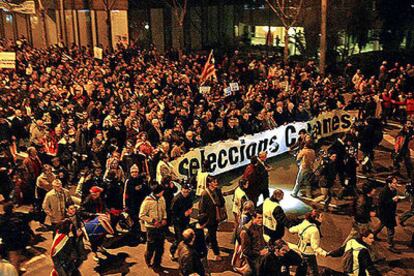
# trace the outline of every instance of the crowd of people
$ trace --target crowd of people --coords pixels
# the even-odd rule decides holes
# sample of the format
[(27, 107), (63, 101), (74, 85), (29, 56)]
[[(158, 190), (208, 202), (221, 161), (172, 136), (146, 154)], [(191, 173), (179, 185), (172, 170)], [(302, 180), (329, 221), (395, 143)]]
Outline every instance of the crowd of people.
[[(263, 131), (293, 122), (304, 122), (326, 111), (340, 109), (358, 109), (361, 126), (356, 125), (344, 138), (335, 142), (315, 172), (316, 158), (315, 146), (310, 135), (302, 132), (293, 150), (298, 152), (299, 171), (292, 197), (300, 197), (299, 190), (304, 189), (306, 198), (313, 198), (312, 185), (316, 178), (321, 187), (320, 195), (312, 200), (316, 203), (324, 201), (326, 212), (333, 196), (332, 189), (337, 176), (344, 188), (339, 197), (348, 196), (369, 198), (366, 187), (362, 194), (357, 188), (356, 177), (358, 142), (364, 155), (363, 169), (372, 171), (373, 150), (382, 138), (381, 123), (394, 118), (405, 124), (396, 140), (394, 167), (397, 172), (401, 161), (405, 162), (408, 175), (413, 176), (408, 144), (414, 132), (410, 120), (414, 112), (414, 100), (412, 96), (414, 70), (410, 64), (389, 66), (385, 61), (380, 67), (379, 74), (368, 79), (348, 64), (343, 75), (321, 77), (313, 60), (302, 64), (283, 64), (270, 57), (255, 57), (237, 52), (216, 57), (215, 67), (217, 78), (206, 81), (203, 85), (211, 87), (210, 92), (200, 93), (200, 78), (207, 56), (194, 53), (179, 56), (173, 50), (161, 55), (155, 48), (141, 49), (137, 46), (119, 47), (114, 53), (105, 53), (102, 60), (94, 58), (92, 50), (84, 47), (58, 45), (44, 49), (33, 48), (23, 38), (16, 43), (0, 40), (0, 51), (16, 51), (16, 69), (0, 69), (0, 192), (6, 202), (32, 205), (34, 218), (42, 230), (52, 230), (54, 239), (51, 251), (56, 275), (75, 275), (86, 256), (83, 239), (88, 239), (96, 260), (108, 253), (102, 245), (107, 235), (117, 235), (117, 227), (127, 228), (133, 239), (148, 243), (144, 262), (155, 270), (160, 270), (165, 238), (169, 226), (173, 227), (175, 240), (170, 251), (173, 260), (177, 260), (184, 275), (209, 273), (207, 257), (208, 246), (213, 250), (215, 262), (222, 260), (217, 239), (218, 225), (227, 219), (224, 198), (216, 178), (208, 174), (210, 165), (205, 163), (195, 182), (178, 178), (170, 162), (194, 148)], [(355, 218), (355, 232), (341, 249), (329, 253), (319, 247), (319, 228), (323, 215), (318, 211), (310, 212), (302, 222), (288, 220), (279, 204), (283, 197), (281, 189), (269, 195), (267, 152), (261, 152), (246, 169), (234, 197), (235, 241), (240, 265), (234, 267), (249, 275), (288, 275), (291, 266), (297, 266), (296, 275), (305, 275), (308, 268), (317, 276), (316, 254), (338, 256), (358, 247), (360, 270), (368, 269), (373, 276), (376, 272), (368, 253), (373, 236), (387, 226), (390, 247), (393, 251), (393, 226), (384, 214), (381, 227), (372, 232), (359, 224), (367, 224), (365, 212), (360, 221)], [(293, 233), (298, 233), (301, 240), (300, 254), (290, 249), (283, 240), (285, 226)], [(3, 239), (11, 262), (19, 269), (19, 256), (25, 244), (10, 246), (11, 239)], [(24, 226), (29, 218), (15, 217), (12, 204), (6, 209), (5, 221)], [(390, 189), (383, 199), (390, 205), (398, 201), (392, 180), (389, 184)], [(194, 188), (200, 200), (197, 215), (193, 214)], [(238, 83), (238, 90), (223, 92), (232, 83)], [(346, 103), (343, 93), (353, 91), (351, 100)], [(264, 206), (256, 206), (261, 195), (264, 199)], [(363, 211), (374, 208), (364, 201)], [(362, 212), (359, 204), (354, 212)], [(413, 214), (407, 213), (403, 218), (407, 219)]]

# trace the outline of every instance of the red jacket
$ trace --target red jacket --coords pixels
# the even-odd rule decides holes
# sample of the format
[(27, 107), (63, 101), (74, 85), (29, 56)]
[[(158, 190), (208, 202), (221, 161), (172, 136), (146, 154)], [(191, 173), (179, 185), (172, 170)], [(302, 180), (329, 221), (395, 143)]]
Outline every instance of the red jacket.
[(407, 109), (407, 113), (409, 114), (413, 114), (414, 112), (414, 98), (410, 98), (406, 100)]
[(391, 97), (386, 94), (381, 94), (381, 98), (383, 101), (383, 108), (391, 108), (392, 106), (392, 101)]

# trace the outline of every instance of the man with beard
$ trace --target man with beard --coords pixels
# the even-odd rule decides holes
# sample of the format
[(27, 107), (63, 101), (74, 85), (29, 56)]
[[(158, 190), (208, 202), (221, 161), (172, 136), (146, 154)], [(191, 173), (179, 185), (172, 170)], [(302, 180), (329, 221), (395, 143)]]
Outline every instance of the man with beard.
[(140, 221), (138, 217), (139, 212), (141, 205), (144, 200), (146, 196), (150, 194), (150, 189), (146, 182), (146, 176), (142, 174), (139, 174), (139, 170), (137, 165), (133, 165), (130, 170), (130, 176), (125, 182), (123, 198), (123, 207), (131, 217), (134, 223), (131, 230), (131, 234), (136, 237), (138, 241), (142, 241), (143, 237), (142, 237)]

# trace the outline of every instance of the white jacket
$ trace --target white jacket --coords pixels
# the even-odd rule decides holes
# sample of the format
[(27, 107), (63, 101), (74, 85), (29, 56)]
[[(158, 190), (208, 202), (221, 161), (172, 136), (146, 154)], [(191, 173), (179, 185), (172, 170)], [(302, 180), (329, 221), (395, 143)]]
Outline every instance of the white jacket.
[(299, 237), (298, 247), (300, 252), (305, 255), (313, 255), (317, 254), (322, 256), (326, 256), (327, 252), (320, 247), (320, 234), (319, 230), (316, 225), (311, 223), (307, 220), (305, 220), (298, 225), (289, 228), (289, 232), (294, 233), (298, 233)]

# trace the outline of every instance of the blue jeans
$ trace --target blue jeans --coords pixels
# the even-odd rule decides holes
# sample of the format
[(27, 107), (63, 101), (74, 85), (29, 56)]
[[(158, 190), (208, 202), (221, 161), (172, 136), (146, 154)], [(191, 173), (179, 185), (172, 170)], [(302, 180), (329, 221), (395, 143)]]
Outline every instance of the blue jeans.
[(305, 188), (305, 192), (307, 197), (311, 197), (311, 189), (309, 181), (312, 173), (313, 172), (309, 170), (303, 171), (301, 167), (300, 167), (298, 172), (295, 185), (293, 189), (292, 194), (295, 196), (297, 196), (301, 188)]

